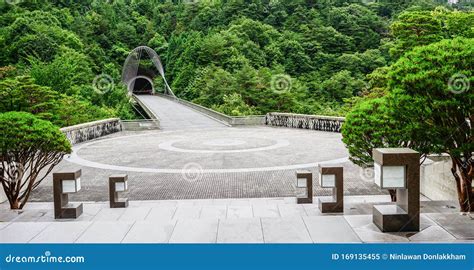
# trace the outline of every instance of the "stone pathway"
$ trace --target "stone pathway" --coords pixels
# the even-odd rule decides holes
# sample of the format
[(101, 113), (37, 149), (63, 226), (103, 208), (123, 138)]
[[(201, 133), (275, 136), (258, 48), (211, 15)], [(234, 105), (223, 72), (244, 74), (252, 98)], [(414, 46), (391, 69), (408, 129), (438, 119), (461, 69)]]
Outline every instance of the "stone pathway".
[(31, 203), (21, 212), (8, 210), (6, 203), (0, 204), (0, 243), (7, 243), (194, 243), (327, 243), (362, 242), (474, 242), (474, 220), (469, 216), (460, 215), (453, 202), (434, 202), (422, 199), (421, 231), (417, 233), (383, 233), (372, 223), (371, 208), (374, 203), (387, 203), (390, 197), (382, 194), (373, 196), (345, 196), (345, 214), (321, 214), (316, 204), (297, 205), (294, 198), (235, 199), (183, 200), (155, 201), (131, 201), (129, 208), (111, 209), (106, 202), (84, 203), (84, 214), (75, 220), (53, 220), (53, 203)]
[(137, 98), (154, 114), (160, 119), (160, 128), (164, 130), (174, 130), (208, 128), (225, 127), (226, 125), (179, 103), (163, 97), (150, 95), (136, 95)]

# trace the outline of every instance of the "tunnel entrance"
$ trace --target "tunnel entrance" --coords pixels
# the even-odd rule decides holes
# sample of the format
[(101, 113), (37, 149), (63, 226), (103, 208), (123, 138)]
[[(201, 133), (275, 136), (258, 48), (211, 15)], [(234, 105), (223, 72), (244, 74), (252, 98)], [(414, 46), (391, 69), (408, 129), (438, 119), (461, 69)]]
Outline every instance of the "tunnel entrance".
[[(128, 85), (128, 90), (130, 94), (135, 93), (149, 93), (151, 84), (151, 89), (154, 94), (154, 86), (151, 78), (157, 79), (159, 74), (163, 81), (158, 81), (160, 90), (163, 85), (163, 94), (176, 97), (167, 82), (165, 76), (164, 69), (159, 56), (154, 50), (146, 46), (139, 46), (131, 51), (124, 62), (122, 73), (122, 82), (126, 85)], [(149, 84), (143, 81), (138, 83), (135, 88), (135, 82), (138, 78), (143, 78), (149, 81)]]
[(154, 88), (153, 83), (151, 79), (145, 76), (138, 76), (133, 79), (130, 82), (128, 87), (130, 91), (134, 94), (153, 94), (154, 90)]

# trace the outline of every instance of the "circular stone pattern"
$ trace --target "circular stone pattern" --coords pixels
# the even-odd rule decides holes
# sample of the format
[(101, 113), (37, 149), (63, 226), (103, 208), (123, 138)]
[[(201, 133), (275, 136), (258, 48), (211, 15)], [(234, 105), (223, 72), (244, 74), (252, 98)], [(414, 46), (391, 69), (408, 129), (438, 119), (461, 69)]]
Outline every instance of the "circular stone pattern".
[(203, 142), (202, 144), (212, 146), (233, 146), (245, 144), (246, 142), (241, 140), (233, 139), (217, 139), (213, 140), (208, 140)]
[(74, 152), (68, 160), (81, 165), (98, 168), (128, 171), (149, 172), (180, 173), (189, 163), (198, 164), (206, 172), (227, 172), (260, 171), (295, 169), (313, 167), (320, 162), (347, 160), (348, 154), (341, 140), (341, 135), (337, 133), (323, 132), (308, 130), (265, 127), (250, 127), (248, 128), (228, 128), (175, 131), (158, 131), (118, 136), (86, 143), (74, 148)]
[(207, 140), (193, 139), (173, 140), (162, 143), (158, 147), (162, 149), (175, 152), (192, 153), (235, 153), (248, 152), (263, 151), (288, 146), (289, 142), (285, 139), (274, 140), (259, 138), (247, 137), (249, 138), (235, 139), (225, 139)]

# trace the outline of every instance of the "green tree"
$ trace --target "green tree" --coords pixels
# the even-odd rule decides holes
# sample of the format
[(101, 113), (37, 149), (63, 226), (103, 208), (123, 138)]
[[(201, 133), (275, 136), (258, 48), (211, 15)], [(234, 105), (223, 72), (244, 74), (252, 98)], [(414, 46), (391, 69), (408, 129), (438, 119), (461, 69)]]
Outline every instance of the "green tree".
[(461, 211), (466, 212), (472, 212), (474, 208), (474, 200), (472, 190), (472, 180), (474, 168), (473, 157), (474, 148), (472, 126), (474, 119), (474, 94), (470, 86), (474, 81), (474, 46), (473, 39), (457, 38), (450, 40), (445, 40), (425, 46), (417, 47), (412, 51), (407, 53), (389, 68), (388, 72), (380, 70), (371, 78), (380, 89), (379, 94), (389, 90), (386, 97), (361, 102), (348, 114), (342, 132), (344, 142), (348, 148), (353, 161), (358, 164), (371, 164), (371, 150), (376, 147), (409, 147), (418, 151), (424, 156), (434, 153), (448, 153), (453, 161), (451, 170), (455, 180)]
[(6, 113), (0, 113), (0, 156), (1, 165), (0, 181), (10, 204), (11, 209), (22, 209), (26, 204), (31, 193), (62, 159), (64, 155), (71, 152), (71, 145), (65, 136), (59, 129), (51, 123), (37, 118), (31, 114), (23, 112), (10, 112)]
[(242, 98), (242, 96), (236, 93), (234, 93), (230, 95), (224, 95), (223, 100), (223, 104), (219, 105), (215, 105), (211, 108), (217, 111), (221, 112), (227, 115), (235, 116), (256, 115), (260, 113), (254, 108), (246, 104)]
[(467, 12), (451, 11), (440, 7), (433, 11), (411, 11), (403, 12), (391, 26), (390, 29), (395, 41), (394, 47), (389, 50), (394, 59), (398, 59), (402, 54), (409, 51), (416, 46), (428, 45), (446, 38), (465, 37), (470, 38), (474, 38), (474, 12)]
[[(408, 143), (404, 141), (403, 133), (400, 123), (391, 117), (392, 112), (385, 97), (380, 98), (370, 99), (358, 103), (347, 115), (341, 131), (344, 142), (349, 152), (351, 161), (363, 167), (369, 167), (373, 166), (372, 152), (375, 148), (398, 147), (402, 146), (409, 147)], [(396, 201), (396, 190), (389, 190), (392, 201)]]
[(62, 93), (73, 95), (78, 93), (78, 86), (85, 85), (91, 85), (94, 77), (91, 68), (92, 64), (89, 58), (85, 55), (68, 48), (63, 47), (60, 53), (59, 52), (49, 64), (36, 59), (31, 59), (30, 61), (31, 65), (30, 74), (34, 79), (37, 84), (50, 87), (56, 91)]
[(186, 90), (190, 96), (196, 96), (194, 101), (204, 106), (210, 107), (213, 105), (222, 103), (224, 95), (230, 94), (234, 92), (236, 88), (235, 78), (228, 72), (219, 67), (211, 66), (212, 67), (205, 68), (200, 71), (199, 72), (195, 79)]
[(328, 15), (331, 25), (339, 32), (348, 36), (353, 37), (354, 43), (358, 51), (364, 51), (368, 49), (374, 49), (379, 46), (381, 37), (386, 27), (384, 21), (368, 8), (357, 4), (351, 4), (343, 7), (334, 7), (330, 10)]
[(407, 141), (411, 141), (418, 145), (417, 150), (424, 154), (433, 153), (448, 153), (452, 160), (452, 171), (456, 184), (461, 212), (474, 212), (474, 199), (472, 189), (472, 179), (474, 175), (474, 164), (473, 160), (474, 142), (472, 123), (474, 123), (474, 91), (470, 87), (474, 82), (474, 39), (457, 38), (451, 40), (447, 40), (421, 47), (416, 47), (413, 51), (406, 54), (392, 66), (389, 76), (390, 101), (393, 108), (397, 108), (392, 118), (404, 124), (404, 129)]
[(427, 11), (418, 11), (414, 12), (406, 12), (400, 15), (397, 20), (391, 26), (391, 31), (396, 41), (395, 46), (389, 51), (396, 60), (404, 53), (416, 46), (425, 45), (441, 40), (443, 38), (442, 31), (442, 25), (440, 20)]
[(3, 29), (5, 47), (3, 51), (8, 61), (15, 63), (21, 58), (26, 58), (33, 56), (45, 61), (49, 61), (54, 57), (61, 46), (64, 46), (79, 50), (83, 48), (82, 40), (74, 33), (61, 27), (61, 23), (54, 15), (48, 12), (36, 10), (31, 12), (25, 12), (18, 16), (12, 24)]
[(344, 98), (349, 98), (361, 91), (365, 85), (363, 81), (352, 76), (350, 71), (344, 70), (335, 74), (330, 78), (322, 82), (320, 87), (319, 94), (322, 96), (328, 97), (329, 99), (338, 101), (342, 102)]
[(116, 116), (116, 111), (112, 108), (94, 106), (90, 102), (78, 99), (78, 98), (65, 95), (62, 95), (57, 104), (55, 108), (54, 119), (54, 123), (62, 127), (70, 126), (78, 124), (97, 120), (104, 119)]
[(312, 44), (316, 43), (321, 45), (321, 49), (325, 52), (330, 53), (334, 53), (338, 54), (348, 52), (353, 52), (355, 49), (354, 43), (352, 38), (343, 34), (342, 34), (330, 26), (323, 26), (321, 27), (309, 27), (305, 29), (305, 35), (306, 41)]
[(378, 98), (374, 99), (369, 99), (356, 105), (347, 115), (341, 131), (344, 142), (349, 152), (351, 161), (360, 166), (369, 166), (373, 165), (372, 152), (373, 148), (397, 147), (403, 144), (398, 124), (394, 119), (390, 118), (391, 113), (386, 98)]
[(35, 84), (32, 78), (24, 76), (8, 78), (0, 81), (0, 112), (19, 111), (23, 111), (32, 113), (43, 119), (52, 120), (54, 116), (54, 108), (58, 98), (58, 94), (48, 87), (46, 87)]
[[(48, 87), (42, 86), (35, 84), (31, 77), (20, 76), (19, 77), (9, 78), (0, 81), (0, 112), (22, 111), (31, 113), (44, 120), (48, 120), (59, 126), (67, 126), (95, 120), (108, 118), (114, 116), (117, 112), (112, 108), (101, 107), (92, 105), (91, 103), (76, 96), (70, 96), (63, 94), (57, 92)], [(120, 107), (116, 109), (125, 110)]]

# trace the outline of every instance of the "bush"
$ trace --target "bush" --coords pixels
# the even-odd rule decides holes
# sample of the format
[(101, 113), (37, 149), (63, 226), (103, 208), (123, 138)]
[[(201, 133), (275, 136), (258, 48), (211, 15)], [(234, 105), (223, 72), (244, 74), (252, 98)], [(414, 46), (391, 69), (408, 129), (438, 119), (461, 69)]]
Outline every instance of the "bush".
[(60, 130), (50, 122), (40, 119), (29, 113), (23, 112), (9, 112), (0, 114), (0, 147), (1, 167), (0, 180), (10, 204), (11, 209), (22, 209), (26, 204), (31, 193), (62, 159), (64, 155), (71, 152), (71, 144)]

